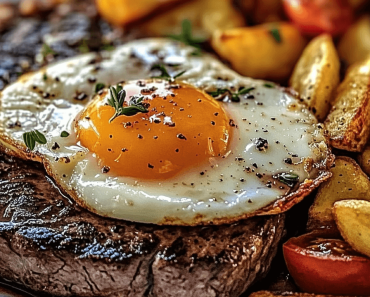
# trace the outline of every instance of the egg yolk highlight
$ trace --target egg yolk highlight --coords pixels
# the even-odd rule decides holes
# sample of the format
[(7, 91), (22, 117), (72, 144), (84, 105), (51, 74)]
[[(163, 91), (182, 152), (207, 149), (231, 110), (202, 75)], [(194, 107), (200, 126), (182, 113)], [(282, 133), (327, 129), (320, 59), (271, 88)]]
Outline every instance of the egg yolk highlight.
[(211, 158), (220, 158), (227, 153), (231, 135), (230, 120), (219, 102), (204, 92), (188, 84), (158, 80), (148, 80), (146, 81), (132, 81), (122, 85), (126, 95), (123, 107), (129, 106), (130, 99), (143, 97), (142, 103), (147, 107), (148, 113), (140, 112), (134, 115), (120, 115), (110, 122), (109, 121), (115, 113), (115, 108), (107, 104), (110, 95), (107, 89), (97, 94), (76, 120), (76, 132), (81, 145), (87, 148), (96, 155), (103, 172), (113, 172), (117, 175), (143, 179), (167, 179), (177, 174), (181, 171), (190, 169), (201, 164), (209, 164)]

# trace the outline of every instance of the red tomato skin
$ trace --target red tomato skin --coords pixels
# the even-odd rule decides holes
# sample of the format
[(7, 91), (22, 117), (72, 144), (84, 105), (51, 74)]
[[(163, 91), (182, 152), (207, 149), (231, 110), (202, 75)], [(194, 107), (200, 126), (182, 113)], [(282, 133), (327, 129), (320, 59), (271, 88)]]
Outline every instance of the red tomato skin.
[(352, 9), (346, 0), (283, 0), (284, 9), (287, 15), (291, 20), (299, 29), (302, 32), (308, 35), (315, 36), (323, 33), (327, 33), (336, 36), (346, 31), (352, 22), (353, 18), (353, 11)]
[(304, 248), (298, 246), (297, 243), (302, 237), (313, 234), (307, 234), (297, 238), (292, 238), (283, 245), (283, 252), (287, 267), (291, 275), (299, 288), (305, 292), (320, 294), (345, 295), (370, 295), (370, 259), (364, 257), (354, 256), (350, 256), (347, 258), (330, 255), (326, 256), (308, 253)]

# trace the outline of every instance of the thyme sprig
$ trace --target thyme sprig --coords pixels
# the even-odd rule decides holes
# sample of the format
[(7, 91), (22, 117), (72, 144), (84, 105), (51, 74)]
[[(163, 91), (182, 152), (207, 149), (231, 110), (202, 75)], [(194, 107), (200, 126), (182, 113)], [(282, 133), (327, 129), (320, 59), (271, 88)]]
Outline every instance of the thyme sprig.
[(185, 19), (182, 22), (182, 31), (179, 35), (175, 35), (173, 34), (168, 36), (169, 38), (182, 42), (187, 45), (189, 45), (195, 48), (196, 50), (191, 54), (197, 56), (201, 55), (201, 50), (200, 45), (206, 41), (206, 39), (193, 37), (192, 30), (192, 25), (190, 21), (191, 20)]
[(282, 173), (278, 175), (278, 180), (283, 183), (289, 186), (289, 187), (293, 187), (299, 180), (299, 176), (297, 174), (293, 173)]
[[(216, 98), (222, 95), (226, 95), (226, 93), (230, 95), (231, 101), (236, 102), (240, 102), (240, 96), (243, 95), (247, 94), (255, 89), (254, 87), (248, 87), (250, 88), (243, 87), (236, 92), (232, 92), (228, 89), (217, 89), (217, 90), (212, 92), (208, 92), (211, 96)], [(223, 99), (224, 96), (221, 96), (223, 97), (219, 99)]]
[(110, 96), (108, 100), (108, 104), (115, 109), (115, 113), (109, 121), (110, 124), (115, 118), (121, 115), (132, 116), (140, 112), (143, 113), (148, 113), (147, 105), (141, 101), (143, 101), (144, 97), (135, 98), (137, 97), (131, 98), (127, 107), (123, 106), (126, 96), (126, 92), (121, 85), (117, 85), (117, 87), (112, 86), (109, 88)]
[(31, 151), (35, 148), (36, 142), (40, 144), (46, 144), (47, 142), (46, 137), (42, 133), (35, 129), (35, 130), (30, 131), (23, 134), (23, 139), (25, 144)]
[(162, 73), (158, 76), (153, 76), (152, 78), (162, 79), (166, 80), (170, 82), (174, 82), (175, 80), (186, 72), (186, 70), (182, 71), (177, 74), (173, 76), (170, 75), (164, 65), (160, 64), (156, 64), (151, 67), (151, 70), (158, 70)]

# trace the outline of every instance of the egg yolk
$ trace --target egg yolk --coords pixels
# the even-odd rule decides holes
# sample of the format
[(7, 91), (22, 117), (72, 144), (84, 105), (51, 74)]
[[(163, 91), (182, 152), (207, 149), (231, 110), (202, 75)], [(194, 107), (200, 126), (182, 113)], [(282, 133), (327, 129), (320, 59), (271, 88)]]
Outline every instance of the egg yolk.
[(79, 116), (76, 122), (76, 132), (81, 145), (87, 148), (96, 155), (103, 172), (113, 172), (117, 175), (143, 179), (167, 179), (181, 172), (202, 164), (209, 164), (212, 158), (223, 157), (227, 152), (231, 134), (230, 120), (219, 102), (204, 92), (188, 84), (158, 80), (124, 82), (122, 86), (127, 93), (122, 107), (131, 106), (130, 99), (143, 97), (142, 103), (148, 112), (139, 112), (133, 115), (120, 115), (110, 122), (110, 120), (115, 113), (115, 108), (106, 103), (111, 96), (107, 89), (96, 96)]

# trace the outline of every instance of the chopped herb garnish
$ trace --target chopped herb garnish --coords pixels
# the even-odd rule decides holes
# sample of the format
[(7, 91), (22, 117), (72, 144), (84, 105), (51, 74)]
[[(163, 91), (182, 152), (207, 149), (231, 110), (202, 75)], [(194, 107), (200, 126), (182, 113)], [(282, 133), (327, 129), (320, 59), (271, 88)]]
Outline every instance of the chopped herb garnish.
[(62, 131), (60, 135), (62, 137), (68, 137), (70, 134), (66, 131)]
[(109, 121), (109, 123), (113, 121), (116, 117), (122, 115), (131, 116), (136, 114), (140, 112), (144, 113), (148, 113), (148, 110), (143, 102), (144, 97), (137, 98), (133, 97), (129, 102), (129, 106), (123, 107), (126, 95), (126, 91), (119, 85), (116, 87), (111, 86), (109, 90), (110, 92), (111, 98), (108, 99), (108, 104), (114, 108), (115, 108), (115, 113)]
[(78, 47), (79, 51), (82, 53), (87, 53), (91, 50), (90, 49), (89, 47), (86, 39), (83, 39), (81, 44)]
[(299, 181), (299, 176), (297, 174), (293, 173), (282, 173), (278, 175), (278, 180), (283, 183), (289, 186), (289, 187), (293, 187), (295, 184), (295, 183)]
[(48, 78), (47, 74), (45, 72), (43, 75), (43, 79), (45, 82)]
[(44, 59), (48, 56), (50, 55), (51, 56), (55, 56), (57, 54), (48, 44), (44, 43), (42, 47), (41, 53)]
[(234, 93), (233, 93), (228, 89), (218, 89), (215, 91), (211, 92), (207, 92), (207, 93), (216, 98), (226, 93), (228, 93), (230, 96), (232, 101), (235, 102), (239, 102), (240, 100), (239, 96), (247, 94), (255, 89), (254, 87), (250, 87), (250, 88), (243, 87), (238, 91)]
[(97, 93), (101, 90), (105, 88), (105, 84), (103, 83), (97, 83), (95, 86), (95, 93)]
[(182, 22), (182, 30), (181, 34), (177, 35), (169, 35), (169, 37), (175, 40), (183, 42), (185, 44), (192, 46), (196, 48), (196, 51), (193, 52), (192, 55), (197, 55), (197, 56), (201, 55), (201, 51), (200, 46), (201, 43), (205, 42), (206, 39), (202, 38), (196, 38), (192, 36), (192, 25), (190, 21), (191, 20), (185, 19)]
[(277, 43), (281, 43), (282, 41), (279, 29), (275, 28), (274, 28), (269, 31), (269, 32), (276, 41)]
[(156, 64), (152, 66), (151, 70), (158, 70), (162, 73), (158, 76), (151, 77), (154, 78), (163, 79), (172, 82), (176, 79), (182, 75), (187, 71), (185, 70), (180, 72), (174, 76), (171, 76), (168, 72), (164, 65), (160, 64)]
[(46, 144), (47, 142), (46, 138), (45, 137), (42, 133), (37, 130), (33, 130), (29, 132), (25, 132), (23, 135), (23, 138), (24, 142), (28, 148), (32, 151), (35, 147), (36, 142), (40, 144)]
[(265, 83), (263, 86), (267, 88), (273, 88), (276, 86), (274, 84), (270, 83)]
[(115, 49), (115, 46), (111, 44), (107, 43), (106, 43), (102, 45), (102, 49), (106, 51), (111, 51)]

